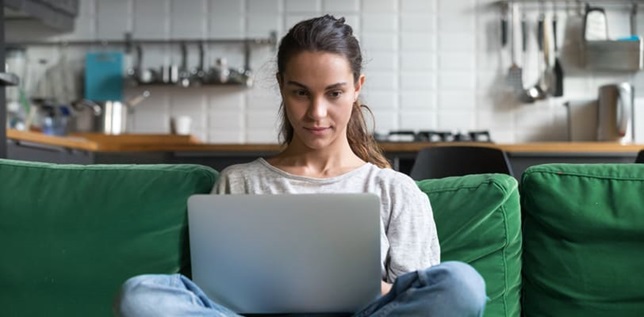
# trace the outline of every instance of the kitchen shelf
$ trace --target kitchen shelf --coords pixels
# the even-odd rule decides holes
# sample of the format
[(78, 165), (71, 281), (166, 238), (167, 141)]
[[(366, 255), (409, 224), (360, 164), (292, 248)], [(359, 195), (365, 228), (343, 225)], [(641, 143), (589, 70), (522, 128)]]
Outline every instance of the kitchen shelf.
[(16, 86), (18, 85), (20, 81), (18, 76), (12, 73), (0, 73), (0, 86)]
[(18, 48), (30, 46), (108, 46), (112, 45), (123, 46), (129, 51), (133, 46), (138, 44), (147, 45), (182, 44), (235, 44), (258, 45), (277, 45), (277, 31), (271, 31), (268, 38), (226, 38), (216, 39), (218, 38), (208, 39), (185, 38), (163, 39), (133, 39), (130, 34), (126, 32), (124, 40), (69, 40), (47, 41), (30, 41), (8, 42), (5, 44), (9, 47), (14, 47)]
[(249, 66), (251, 50), (251, 45), (267, 45), (276, 50), (278, 40), (276, 31), (271, 31), (268, 38), (236, 38), (192, 39), (183, 38), (165, 39), (133, 39), (130, 33), (125, 33), (124, 40), (70, 40), (48, 41), (30, 41), (6, 42), (6, 48), (11, 49), (18, 50), (33, 46), (57, 46), (61, 47), (78, 46), (123, 46), (127, 54), (131, 53), (133, 47), (143, 45), (165, 45), (169, 44), (180, 45), (197, 44), (201, 45), (208, 44), (237, 45), (243, 45), (244, 49), (244, 70), (250, 70)]
[(74, 27), (74, 20), (78, 12), (79, 0), (42, 0), (38, 1), (34, 0), (4, 0), (4, 7), (5, 21), (16, 20), (36, 20), (51, 28), (63, 31), (71, 31)]

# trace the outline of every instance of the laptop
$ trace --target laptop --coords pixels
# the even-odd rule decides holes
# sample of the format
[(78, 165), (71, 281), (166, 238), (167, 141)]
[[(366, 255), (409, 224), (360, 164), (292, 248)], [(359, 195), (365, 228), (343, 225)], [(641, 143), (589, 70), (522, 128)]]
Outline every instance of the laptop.
[(240, 314), (309, 314), (354, 313), (380, 296), (381, 285), (380, 242), (380, 199), (374, 194), (342, 194), (223, 195), (192, 195), (188, 201), (188, 218), (193, 281), (214, 301)]

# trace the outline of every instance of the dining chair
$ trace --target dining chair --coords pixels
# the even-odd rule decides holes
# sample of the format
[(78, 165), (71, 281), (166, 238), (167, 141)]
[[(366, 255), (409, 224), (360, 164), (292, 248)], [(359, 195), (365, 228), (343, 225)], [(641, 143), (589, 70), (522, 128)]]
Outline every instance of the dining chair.
[(642, 149), (638, 154), (637, 159), (636, 157), (635, 163), (644, 163), (644, 149)]
[(511, 165), (507, 154), (502, 150), (497, 148), (480, 146), (432, 146), (421, 149), (418, 153), (409, 175), (415, 180), (419, 180), (433, 178), (440, 178), (452, 176), (461, 176), (471, 174), (496, 173), (506, 174), (513, 176)]

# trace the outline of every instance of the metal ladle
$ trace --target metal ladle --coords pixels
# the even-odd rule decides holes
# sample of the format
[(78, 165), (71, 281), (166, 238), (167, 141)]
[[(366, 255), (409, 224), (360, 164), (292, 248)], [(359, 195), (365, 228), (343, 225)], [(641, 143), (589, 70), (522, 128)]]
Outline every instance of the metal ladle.
[(525, 91), (525, 95), (526, 95), (534, 100), (541, 100), (547, 98), (548, 85), (546, 81), (547, 73), (547, 65), (545, 70), (542, 65), (545, 61), (546, 64), (549, 58), (548, 54), (544, 48), (544, 34), (545, 18), (545, 14), (543, 10), (543, 1), (540, 1), (540, 12), (538, 21), (537, 32), (537, 39), (539, 51), (539, 58), (540, 58), (538, 63), (540, 76), (535, 85), (529, 88)]

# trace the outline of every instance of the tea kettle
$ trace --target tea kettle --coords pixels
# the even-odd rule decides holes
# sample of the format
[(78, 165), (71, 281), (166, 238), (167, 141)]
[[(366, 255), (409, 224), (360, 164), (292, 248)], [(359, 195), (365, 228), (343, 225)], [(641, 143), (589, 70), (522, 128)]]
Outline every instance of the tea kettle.
[(634, 96), (634, 87), (629, 83), (621, 83), (619, 84), (612, 84), (601, 86), (599, 92), (597, 110), (597, 140), (614, 142), (627, 143), (633, 141), (633, 118)]
[(117, 101), (109, 101), (95, 102), (90, 100), (84, 99), (74, 103), (73, 106), (76, 112), (76, 130), (83, 132), (97, 132), (106, 134), (117, 135), (127, 132), (129, 114), (133, 111), (133, 107), (142, 101), (150, 95), (149, 91), (144, 91), (143, 93), (125, 102)]

